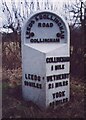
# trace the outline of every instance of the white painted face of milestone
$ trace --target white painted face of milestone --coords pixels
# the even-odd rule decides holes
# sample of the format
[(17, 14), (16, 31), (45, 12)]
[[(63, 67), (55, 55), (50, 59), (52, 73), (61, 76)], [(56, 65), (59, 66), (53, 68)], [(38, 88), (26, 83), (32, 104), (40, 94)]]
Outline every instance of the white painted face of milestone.
[(40, 12), (40, 13), (33, 16), (27, 21), (25, 32), (25, 43), (29, 46), (30, 46), (39, 50), (41, 49), (41, 51), (46, 52), (48, 52), (52, 50), (53, 49), (57, 48), (57, 46), (59, 47), (67, 43), (67, 30), (65, 24), (61, 19), (61, 18), (56, 15), (52, 13), (46, 12)]

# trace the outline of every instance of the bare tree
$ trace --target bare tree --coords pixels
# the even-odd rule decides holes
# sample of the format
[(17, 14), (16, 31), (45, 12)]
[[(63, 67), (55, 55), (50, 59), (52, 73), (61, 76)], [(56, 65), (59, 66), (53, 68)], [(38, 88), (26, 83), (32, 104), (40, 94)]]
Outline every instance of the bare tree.
[(69, 3), (64, 4), (63, 9), (64, 7), (65, 13), (69, 16), (66, 16), (66, 20), (67, 18), (68, 20), (73, 27), (76, 25), (77, 26), (81, 26), (82, 24), (83, 19), (84, 15), (84, 4), (83, 0), (75, 0), (73, 4), (72, 2), (71, 5), (69, 0)]
[(42, 2), (41, 2), (38, 0), (36, 0), (34, 3), (34, 0), (28, 0), (30, 1), (24, 0), (23, 1), (19, 0), (16, 4), (15, 0), (11, 0), (11, 4), (10, 2), (8, 6), (8, 3), (4, 0), (2, 0), (2, 7), (4, 15), (6, 16), (7, 22), (3, 24), (3, 27), (6, 28), (10, 28), (13, 32), (18, 33), (21, 31), (21, 26), (22, 26), (24, 21), (26, 20), (29, 15), (30, 14), (35, 11), (37, 10), (44, 9), (53, 9), (53, 5), (51, 3), (50, 4), (48, 0), (42, 0)]

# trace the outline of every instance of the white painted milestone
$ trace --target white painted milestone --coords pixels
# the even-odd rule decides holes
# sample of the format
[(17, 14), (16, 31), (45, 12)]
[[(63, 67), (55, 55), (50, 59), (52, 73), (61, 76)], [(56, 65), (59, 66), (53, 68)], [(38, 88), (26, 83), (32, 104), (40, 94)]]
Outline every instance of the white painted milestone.
[(62, 103), (69, 101), (70, 97), (70, 81), (69, 77), (70, 73), (70, 40), (69, 29), (68, 25), (64, 19), (59, 15), (58, 16), (55, 12), (47, 11), (40, 11), (30, 15), (30, 16), (25, 23), (22, 29), (21, 37), (22, 41), (22, 90), (23, 96), (25, 100), (30, 100), (37, 104), (38, 105), (44, 108), (46, 108), (49, 106), (55, 106)]

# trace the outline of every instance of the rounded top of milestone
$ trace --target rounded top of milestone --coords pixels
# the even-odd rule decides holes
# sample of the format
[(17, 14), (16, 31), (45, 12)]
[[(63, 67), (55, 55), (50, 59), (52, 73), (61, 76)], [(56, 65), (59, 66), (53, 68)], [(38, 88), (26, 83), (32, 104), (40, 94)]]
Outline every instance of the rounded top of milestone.
[(26, 43), (33, 44), (50, 44), (50, 43), (52, 44), (67, 43), (68, 39), (68, 26), (64, 19), (60, 16), (53, 12), (47, 11), (41, 11), (39, 12), (38, 12), (30, 16), (25, 24), (23, 31), (24, 35), (23, 34)]

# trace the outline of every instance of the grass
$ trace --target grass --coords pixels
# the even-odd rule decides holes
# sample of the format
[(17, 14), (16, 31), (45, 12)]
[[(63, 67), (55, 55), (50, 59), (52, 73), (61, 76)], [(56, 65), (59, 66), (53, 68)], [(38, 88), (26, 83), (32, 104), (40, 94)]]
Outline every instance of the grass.
[[(53, 108), (48, 108), (45, 110), (44, 110), (40, 108), (35, 104), (31, 101), (25, 102), (22, 97), (21, 80), (21, 72), (19, 68), (19, 77), (15, 75), (14, 76), (12, 71), (12, 73), (8, 72), (4, 72), (3, 75), (3, 80), (2, 85), (3, 83), (2, 90), (2, 108), (3, 118), (84, 118), (84, 112), (85, 114), (84, 105), (84, 88), (85, 90), (84, 82), (80, 80), (73, 78), (71, 78), (71, 83), (70, 81), (71, 87), (70, 101), (64, 104), (59, 105)], [(16, 74), (15, 71), (14, 73)], [(12, 76), (13, 74), (13, 78)], [(9, 74), (11, 75), (8, 75)]]

